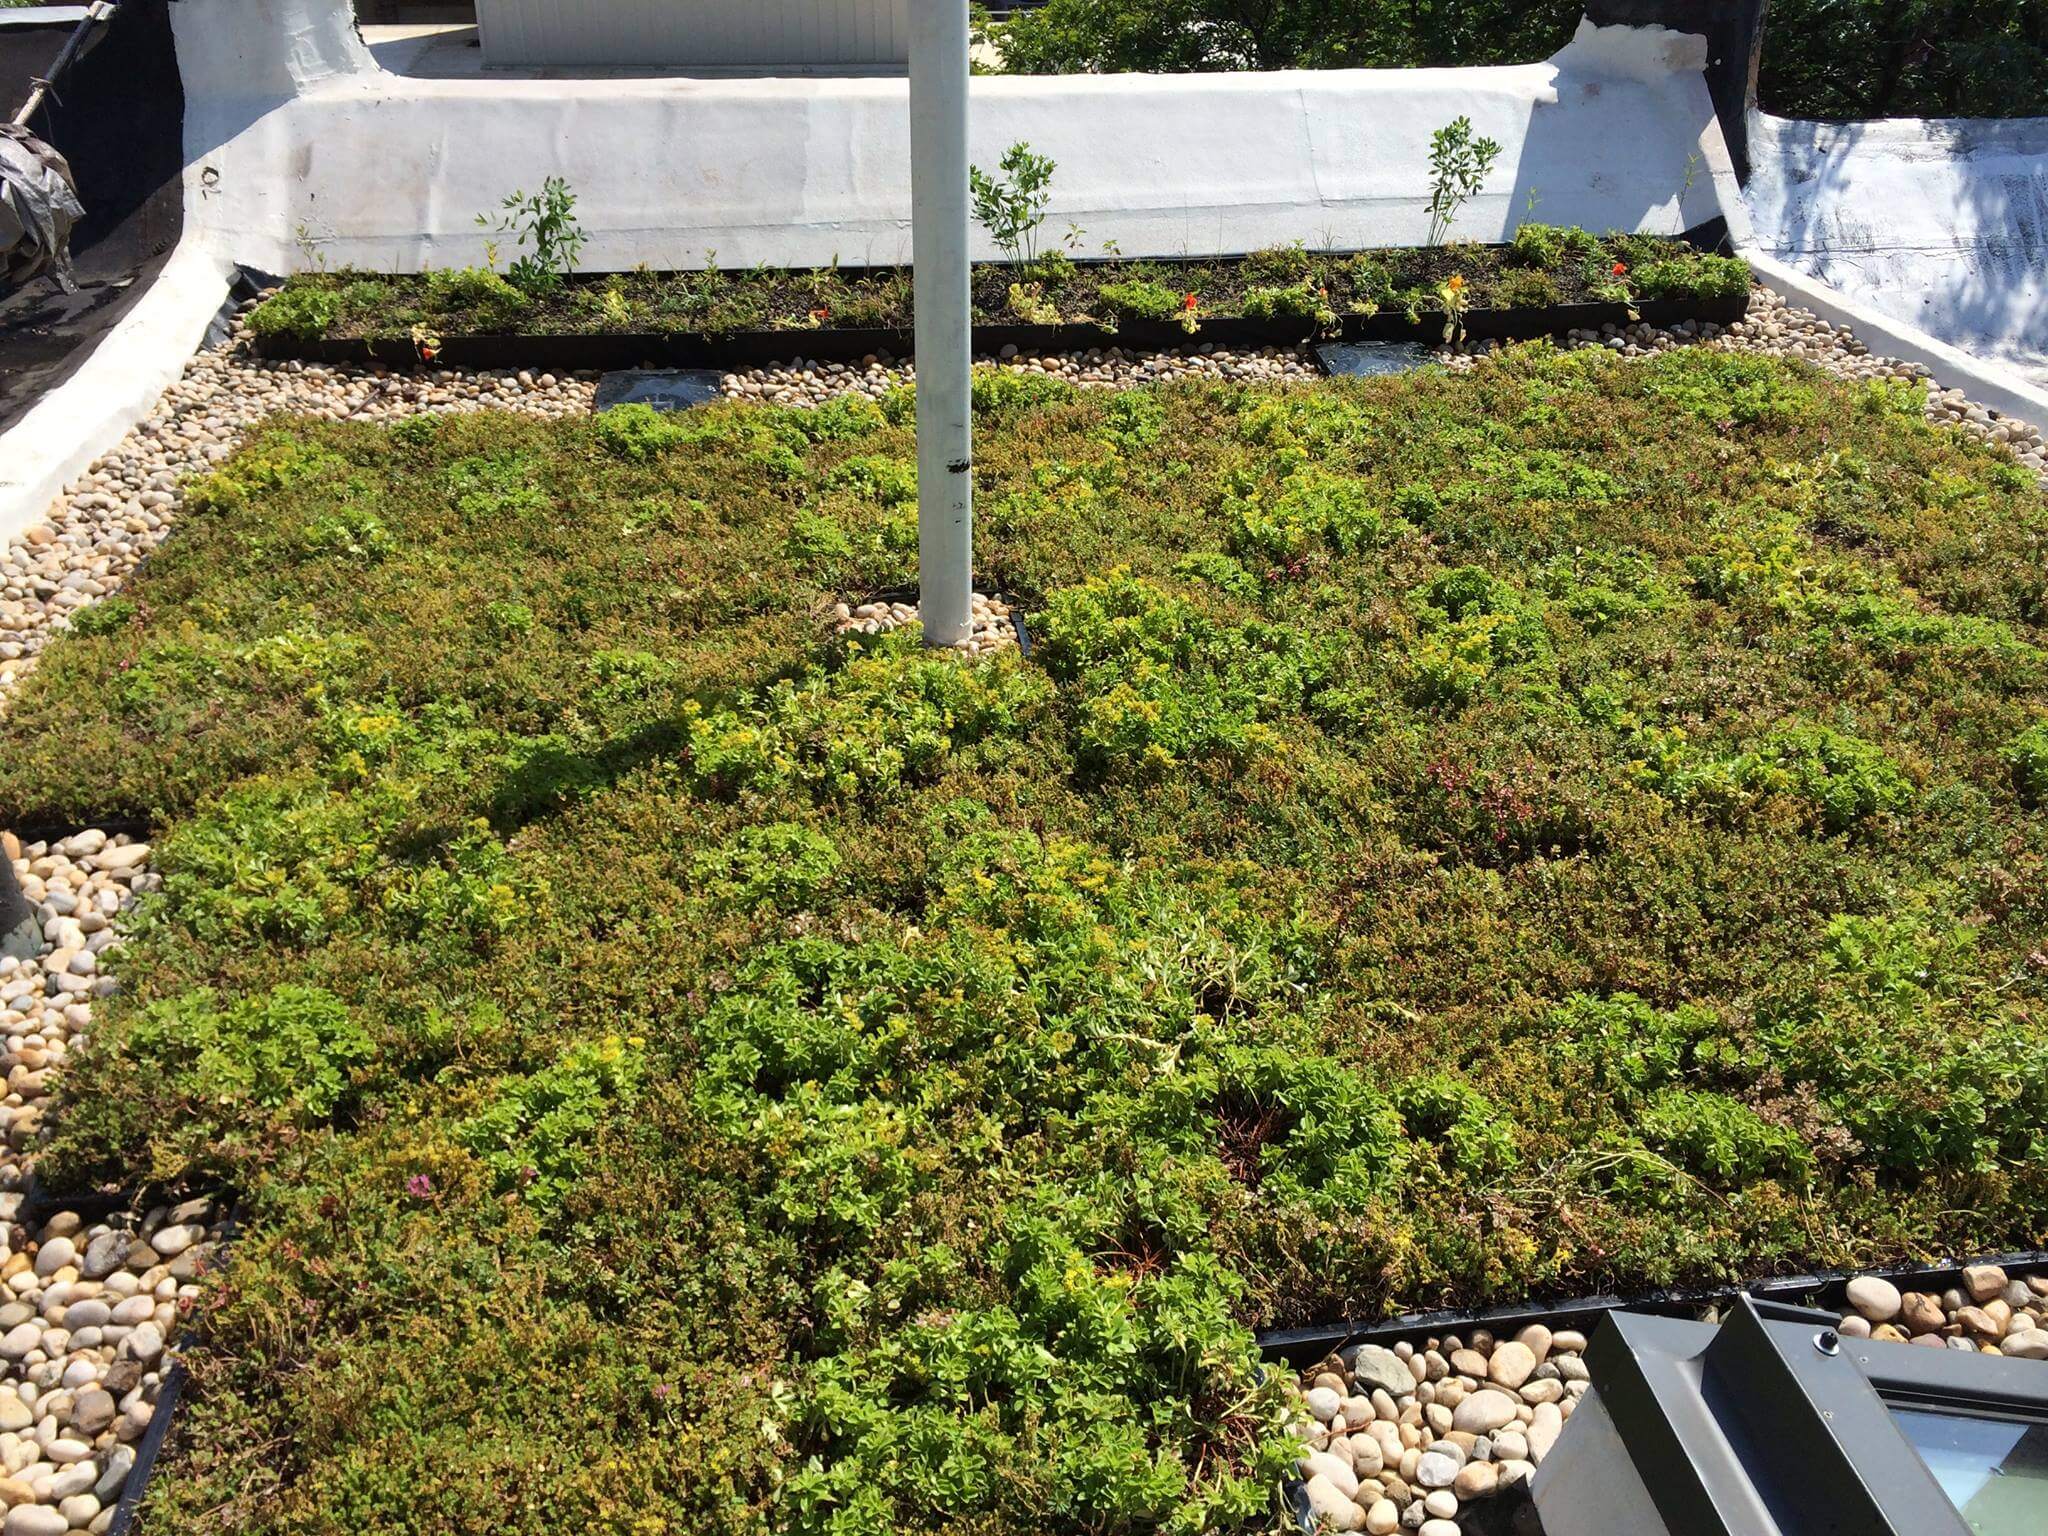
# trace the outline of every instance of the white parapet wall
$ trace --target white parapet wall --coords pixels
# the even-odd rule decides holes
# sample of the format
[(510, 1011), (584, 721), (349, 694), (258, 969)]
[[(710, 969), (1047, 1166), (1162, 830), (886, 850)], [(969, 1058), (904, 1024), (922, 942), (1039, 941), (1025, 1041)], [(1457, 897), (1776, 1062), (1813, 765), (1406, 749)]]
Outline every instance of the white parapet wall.
[(1940, 121), (1907, 119), (1837, 125), (1757, 116), (1750, 127), (1752, 174), (1745, 191), (1758, 250), (1818, 279), (1864, 306), (1974, 353), (1999, 361), (2048, 388), (2048, 118)]
[[(908, 260), (909, 216), (906, 85), (901, 77), (537, 79), (490, 71), (459, 79), (409, 77), (382, 70), (349, 25), (345, 0), (181, 0), (174, 14), (186, 93), (191, 216), (223, 258), (275, 273), (319, 263), (392, 272), (479, 262), (484, 250), (475, 215), (552, 175), (569, 182), (590, 240), (582, 264), (592, 270), (739, 264), (887, 266)], [(972, 159), (989, 167), (1019, 139), (1058, 161), (1048, 232), (1082, 227), (1084, 255), (1111, 241), (1126, 255), (1226, 255), (1290, 240), (1337, 248), (1420, 243), (1425, 233), (1429, 134), (1461, 114), (1503, 147), (1497, 166), (1456, 232), (1496, 240), (1524, 219), (1676, 233), (1721, 212), (1715, 181), (1702, 167), (1721, 142), (1701, 72), (1702, 42), (1658, 29), (1589, 28), (1551, 62), (1504, 68), (1150, 76), (977, 77), (972, 88)]]

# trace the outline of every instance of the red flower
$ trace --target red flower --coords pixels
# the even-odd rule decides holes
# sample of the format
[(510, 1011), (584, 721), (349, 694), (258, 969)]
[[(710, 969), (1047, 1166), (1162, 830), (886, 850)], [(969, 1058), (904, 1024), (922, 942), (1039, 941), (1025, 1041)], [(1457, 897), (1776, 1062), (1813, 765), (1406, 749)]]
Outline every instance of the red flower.
[(1191, 291), (1185, 294), (1184, 305), (1184, 309), (1192, 311), (1197, 308), (1198, 298), (1195, 292)]
[(1613, 275), (1618, 277), (1624, 275), (1628, 269), (1626, 263), (1618, 260), (1613, 265), (1611, 269)]
[(824, 306), (810, 310), (810, 317), (815, 321), (821, 322), (829, 318), (830, 310)]

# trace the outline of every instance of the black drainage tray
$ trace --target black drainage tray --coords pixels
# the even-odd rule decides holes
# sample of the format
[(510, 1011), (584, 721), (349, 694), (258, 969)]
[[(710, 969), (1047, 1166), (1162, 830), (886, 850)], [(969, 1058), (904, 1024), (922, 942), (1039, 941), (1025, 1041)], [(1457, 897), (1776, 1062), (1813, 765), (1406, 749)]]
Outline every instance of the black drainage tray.
[(1390, 1343), (1482, 1327), (1504, 1337), (1533, 1322), (1590, 1330), (1610, 1310), (1688, 1313), (1710, 1306), (1723, 1306), (1745, 1292), (1760, 1302), (1817, 1306), (1838, 1316), (1846, 1310), (1846, 1282), (1861, 1275), (1879, 1275), (1904, 1289), (1938, 1292), (1961, 1285), (1961, 1270), (1968, 1265), (1997, 1265), (2013, 1279), (2048, 1272), (2048, 1251), (2038, 1250), (1994, 1255), (1942, 1265), (1902, 1265), (1773, 1277), (1740, 1287), (1651, 1289), (1623, 1295), (1603, 1295), (1473, 1310), (1442, 1310), (1411, 1313), (1375, 1322), (1345, 1321), (1262, 1331), (1257, 1338), (1265, 1355), (1297, 1364), (1310, 1363), (1343, 1346), (1356, 1343)]

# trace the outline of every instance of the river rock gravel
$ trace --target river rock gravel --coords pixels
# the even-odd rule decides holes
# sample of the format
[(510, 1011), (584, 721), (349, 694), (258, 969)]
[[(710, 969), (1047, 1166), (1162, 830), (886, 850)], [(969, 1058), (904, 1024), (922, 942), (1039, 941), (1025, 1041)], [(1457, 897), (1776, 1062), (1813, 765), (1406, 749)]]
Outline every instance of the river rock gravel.
[[(982, 656), (1017, 644), (1017, 630), (1009, 600), (976, 592), (971, 595), (970, 634), (950, 648), (969, 656)], [(921, 622), (918, 604), (879, 599), (851, 604), (844, 602), (836, 603), (832, 614), (836, 634), (874, 634)]]
[(5, 1096), (0, 1099), (0, 1445), (0, 1536), (101, 1536), (111, 1522), (203, 1275), (217, 1252), (224, 1217), (209, 1196), (90, 1217), (76, 1209), (31, 1210), (31, 1164), (43, 1112), (65, 1060), (87, 1038), (95, 1005), (119, 984), (105, 967), (119, 949), (121, 917), (161, 880), (149, 867), (151, 847), (128, 834), (89, 829), (55, 841), (22, 842), (0, 832), (0, 848), (36, 918), (32, 953), (0, 956), (0, 1037), (4, 1037)]
[(1502, 1338), (1485, 1328), (1393, 1344), (1347, 1346), (1300, 1374), (1302, 1411), (1293, 1428), (1304, 1449), (1297, 1466), (1311, 1507), (1327, 1529), (1387, 1535), (1399, 1530), (1457, 1532), (1472, 1506), (1524, 1488), (1550, 1450), (1588, 1386), (1583, 1334), (1534, 1323)]
[(1844, 1335), (2035, 1360), (2048, 1360), (2048, 1275), (2013, 1276), (1996, 1264), (1966, 1266), (1961, 1285), (1936, 1291), (1904, 1288), (1878, 1277), (1861, 1277), (1848, 1283), (1846, 1298), (1849, 1308), (1837, 1325)]

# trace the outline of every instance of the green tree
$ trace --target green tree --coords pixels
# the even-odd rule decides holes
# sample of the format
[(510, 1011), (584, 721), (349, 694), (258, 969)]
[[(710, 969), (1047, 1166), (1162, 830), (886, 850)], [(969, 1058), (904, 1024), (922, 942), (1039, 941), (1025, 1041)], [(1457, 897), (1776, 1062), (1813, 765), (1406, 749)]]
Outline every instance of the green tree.
[(1047, 5), (1019, 16), (1001, 35), (1005, 64), (1012, 72), (1031, 73), (1369, 67), (1402, 67), (1528, 62), (1548, 56), (1570, 38), (1581, 11), (1576, 0), (1451, 4), (1441, 0), (1050, 0)]
[(1901, 116), (2022, 116), (2048, 113), (2048, 4), (2042, 0), (1770, 0), (1759, 80), (1760, 100), (1769, 111), (1792, 116), (1849, 120)]
[[(1574, 0), (1075, 0), (1051, 0), (996, 31), (1007, 70), (1018, 73), (1161, 72), (1230, 69), (1457, 66), (1531, 62), (1547, 57), (1569, 41), (1582, 11)], [(1894, 116), (2016, 116), (2048, 113), (2048, 0), (1770, 0), (1760, 75), (1760, 97), (1766, 109), (1789, 116), (1854, 119)]]

